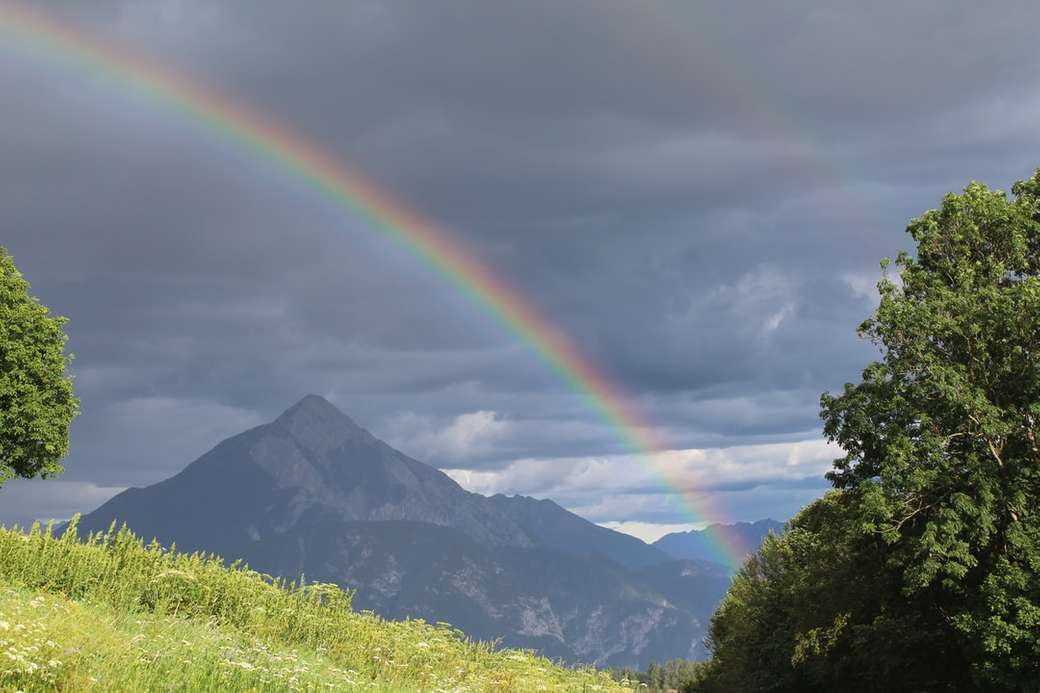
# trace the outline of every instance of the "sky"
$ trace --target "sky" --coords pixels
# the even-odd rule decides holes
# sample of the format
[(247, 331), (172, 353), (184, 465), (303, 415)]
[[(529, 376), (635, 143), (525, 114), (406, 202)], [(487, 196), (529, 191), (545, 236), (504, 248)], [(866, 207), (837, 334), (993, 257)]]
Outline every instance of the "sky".
[[(344, 161), (436, 223), (524, 296), (620, 389), (669, 448), (653, 460), (668, 482), (627, 450), (613, 428), (472, 300), (363, 219), (345, 212), (286, 171), (108, 77), (29, 46), (0, 30), (0, 238), (42, 301), (66, 318), (82, 414), (72, 426), (72, 452), (59, 479), (8, 482), (0, 491), (0, 524), (88, 512), (118, 491), (167, 479), (224, 438), (272, 419), (308, 392), (323, 395), (380, 438), (449, 474), (472, 491), (548, 497), (591, 520), (646, 538), (712, 521), (784, 520), (828, 488), (823, 476), (838, 453), (820, 432), (819, 396), (855, 379), (878, 350), (856, 336), (856, 327), (875, 307), (879, 260), (913, 248), (905, 224), (974, 179), (1005, 190), (1040, 166), (1040, 60), (1033, 33), (1040, 11), (1033, 1), (1003, 2), (999, 11), (968, 2), (793, 2), (756, 4), (654, 0), (370, 1), (51, 0), (32, 3), (61, 21), (145, 56), (298, 133), (331, 157)], [(675, 500), (677, 487), (703, 512), (694, 516)]]

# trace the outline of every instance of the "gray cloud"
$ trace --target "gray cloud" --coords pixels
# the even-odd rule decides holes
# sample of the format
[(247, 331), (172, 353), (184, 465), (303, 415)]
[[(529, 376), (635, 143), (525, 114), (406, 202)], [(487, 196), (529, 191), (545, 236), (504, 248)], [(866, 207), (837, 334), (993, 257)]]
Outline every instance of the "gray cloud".
[[(517, 287), (611, 377), (673, 447), (715, 449), (798, 441), (818, 435), (817, 396), (853, 378), (874, 353), (853, 331), (873, 307), (879, 259), (909, 247), (904, 223), (974, 177), (1004, 188), (1039, 165), (1040, 61), (1029, 31), (1040, 15), (1033, 2), (1006, 3), (998, 14), (967, 3), (787, 3), (742, 9), (731, 4), (584, 0), (567, 3), (418, 2), (211, 3), (198, 0), (54, 0), (35, 4), (106, 39), (128, 45), (303, 134), (332, 157), (343, 158), (435, 221)], [(0, 492), (0, 521), (61, 514), (96, 503), (107, 490), (161, 480), (229, 433), (270, 419), (305, 392), (319, 392), (409, 454), (447, 468), (495, 475), (507, 485), (518, 460), (617, 456), (625, 450), (616, 433), (487, 314), (391, 239), (282, 169), (107, 76), (17, 43), (0, 44), (0, 93), (5, 94), (0, 145), (0, 237), (45, 303), (67, 316), (83, 408), (62, 485), (14, 484)], [(610, 492), (572, 488), (549, 476), (543, 486), (511, 488), (557, 498), (601, 521), (685, 522), (666, 497), (639, 480)], [(815, 468), (796, 479), (749, 471), (726, 485), (705, 481), (734, 520), (788, 514), (823, 488)]]

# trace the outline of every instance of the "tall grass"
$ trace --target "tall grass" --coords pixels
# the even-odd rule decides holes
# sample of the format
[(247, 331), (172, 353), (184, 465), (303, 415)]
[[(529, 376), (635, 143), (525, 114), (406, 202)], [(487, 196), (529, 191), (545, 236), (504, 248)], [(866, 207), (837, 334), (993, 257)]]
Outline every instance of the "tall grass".
[[(183, 554), (140, 539), (125, 528), (92, 534), (80, 542), (75, 518), (61, 537), (36, 523), (28, 532), (0, 529), (0, 582), (10, 587), (0, 603), (0, 625), (26, 600), (53, 597), (66, 608), (84, 609), (85, 617), (104, 620), (113, 633), (125, 633), (154, 654), (151, 661), (169, 661), (171, 650), (191, 650), (181, 658), (200, 664), (178, 665), (183, 675), (200, 676), (203, 661), (221, 682), (220, 690), (293, 690), (316, 686), (349, 689), (362, 684), (383, 689), (463, 691), (623, 690), (602, 671), (567, 669), (526, 651), (498, 650), (486, 643), (474, 642), (446, 624), (431, 625), (421, 621), (388, 621), (351, 610), (351, 593), (330, 584), (283, 580), (260, 574), (238, 563), (227, 566), (221, 558), (203, 553)], [(285, 678), (275, 674), (249, 682), (241, 678), (270, 659), (312, 659), (308, 677)], [(100, 664), (116, 650), (107, 651), (81, 659), (78, 682), (97, 680), (97, 690), (118, 690), (119, 682), (85, 674), (83, 667), (112, 672)], [(0, 688), (4, 688), (5, 665), (15, 661), (12, 650), (25, 661), (26, 647), (47, 648), (21, 644), (9, 630), (0, 634)], [(55, 628), (63, 620), (43, 621), (39, 629)], [(42, 680), (45, 690), (71, 686)], [(178, 640), (177, 633), (186, 628), (196, 635)], [(236, 674), (234, 681), (223, 672), (231, 667)], [(146, 666), (135, 659), (125, 666)], [(46, 670), (42, 661), (33, 674)], [(198, 645), (176, 645), (195, 639)], [(147, 676), (139, 682), (148, 690)]]
[(21, 586), (64, 594), (72, 599), (102, 602), (122, 609), (210, 620), (216, 624), (243, 629), (262, 638), (312, 647), (333, 643), (343, 637), (341, 623), (352, 616), (351, 594), (334, 585), (319, 583), (305, 584), (273, 578), (250, 570), (237, 562), (227, 568), (221, 558), (203, 553), (184, 554), (165, 550), (156, 542), (147, 545), (126, 528), (91, 534), (80, 544), (76, 517), (60, 538), (54, 536), (51, 528), (34, 524), (27, 535), (12, 531), (0, 531), (0, 577)]

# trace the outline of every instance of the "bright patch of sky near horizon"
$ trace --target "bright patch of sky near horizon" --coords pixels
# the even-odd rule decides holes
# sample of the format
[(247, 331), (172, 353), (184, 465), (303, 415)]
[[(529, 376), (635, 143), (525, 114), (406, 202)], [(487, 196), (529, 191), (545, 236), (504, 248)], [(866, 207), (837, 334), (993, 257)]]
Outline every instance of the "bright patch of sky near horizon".
[[(1040, 60), (1028, 30), (1040, 17), (1036, 3), (1011, 2), (997, 14), (967, 3), (795, 3), (745, 9), (705, 2), (685, 26), (666, 12), (639, 12), (622, 0), (501, 4), (471, 1), (440, 5), (394, 0), (299, 7), (263, 0), (243, 11), (201, 0), (104, 0), (38, 3), (105, 36), (130, 43), (309, 134), (457, 232), (482, 257), (501, 270), (620, 382), (678, 450), (663, 461), (691, 488), (712, 496), (728, 520), (784, 519), (826, 488), (821, 476), (836, 453), (821, 444), (816, 416), (819, 393), (853, 379), (876, 351), (855, 339), (854, 328), (873, 308), (878, 259), (909, 247), (905, 222), (972, 178), (1005, 188), (1040, 164)], [(5, 107), (0, 138), (0, 237), (45, 303), (67, 317), (84, 414), (75, 425), (67, 473), (59, 480), (11, 483), (0, 491), (0, 523), (87, 511), (118, 490), (167, 478), (226, 436), (271, 419), (306, 392), (318, 392), (401, 451), (445, 469), (472, 490), (547, 496), (595, 521), (644, 537), (687, 520), (579, 401), (473, 307), (402, 253), (285, 178), (146, 101), (128, 97), (110, 83), (0, 43), (0, 89)]]
[(706, 527), (706, 523), (685, 523), (675, 524), (610, 521), (599, 523), (601, 526), (637, 537), (647, 543), (652, 543), (669, 533), (682, 533), (694, 530), (700, 530)]

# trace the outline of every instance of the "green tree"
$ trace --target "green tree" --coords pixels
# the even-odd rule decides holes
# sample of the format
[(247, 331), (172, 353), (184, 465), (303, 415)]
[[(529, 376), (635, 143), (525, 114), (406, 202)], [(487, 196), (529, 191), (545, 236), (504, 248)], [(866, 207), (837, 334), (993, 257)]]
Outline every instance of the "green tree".
[(649, 664), (646, 672), (638, 672), (630, 667), (614, 668), (610, 670), (613, 681), (626, 681), (630, 684), (637, 684), (638, 689), (651, 693), (661, 693), (683, 689), (687, 685), (694, 680), (699, 665), (687, 660), (679, 659), (673, 659), (661, 663), (653, 662)]
[(883, 360), (868, 365), (859, 384), (848, 384), (840, 395), (823, 394), (821, 404), (825, 435), (845, 451), (828, 476), (836, 490), (796, 516), (785, 536), (771, 541), (744, 567), (712, 622), (713, 660), (701, 669), (694, 690), (771, 690), (1040, 691), (1040, 375), (1040, 169), (1031, 179), (1014, 184), (1011, 198), (975, 182), (909, 224), (908, 230), (917, 244), (916, 256), (898, 256), (899, 283), (886, 276), (879, 285), (881, 305), (859, 330), (880, 348)]
[(710, 693), (757, 691), (778, 691), (803, 693), (961, 691), (970, 690), (971, 670), (959, 651), (950, 647), (948, 629), (924, 601), (905, 597), (897, 575), (886, 565), (888, 544), (880, 536), (860, 530), (857, 519), (861, 509), (853, 493), (834, 490), (798, 513), (780, 537), (770, 536), (741, 569), (711, 622), (712, 660), (701, 667), (686, 690)]
[(78, 400), (74, 397), (71, 378), (66, 372), (71, 358), (65, 355), (64, 318), (51, 315), (48, 309), (29, 293), (29, 286), (4, 248), (0, 246), (0, 485), (12, 477), (52, 476), (62, 471), (61, 459), (68, 453), (69, 428), (78, 411)]
[(847, 452), (829, 476), (837, 488), (853, 490), (862, 507), (856, 518), (863, 531), (876, 533), (888, 543), (888, 561), (899, 573), (905, 595), (924, 598), (942, 617), (980, 684), (1012, 690), (1037, 686), (1040, 675), (1040, 451), (1037, 438), (1040, 422), (1040, 170), (1030, 180), (1015, 183), (1012, 198), (974, 182), (960, 195), (947, 195), (941, 208), (912, 221), (908, 230), (917, 243), (917, 258), (900, 254), (901, 287), (887, 279), (880, 284), (881, 303), (875, 316), (860, 328), (883, 349), (884, 361), (868, 366), (859, 385), (847, 385), (842, 395), (822, 397), (825, 434)]

